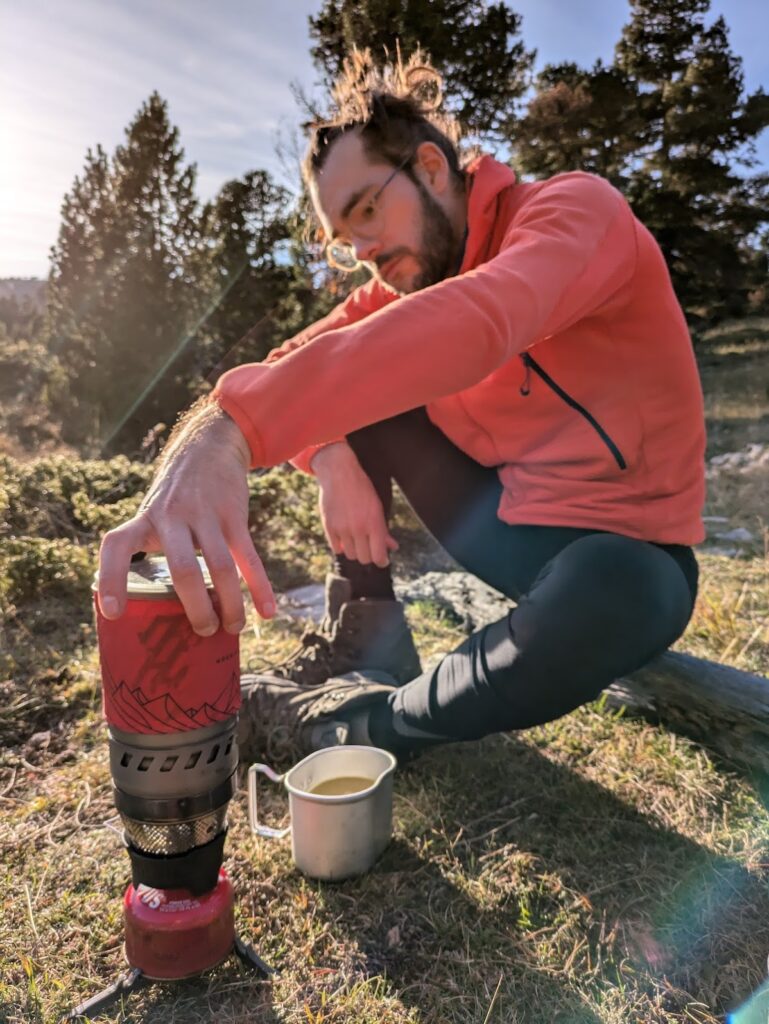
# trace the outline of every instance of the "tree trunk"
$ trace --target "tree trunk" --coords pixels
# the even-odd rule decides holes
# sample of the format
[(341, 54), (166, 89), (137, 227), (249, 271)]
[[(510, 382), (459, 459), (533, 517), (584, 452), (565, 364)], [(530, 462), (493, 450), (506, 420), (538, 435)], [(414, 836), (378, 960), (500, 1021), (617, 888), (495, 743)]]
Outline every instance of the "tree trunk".
[(727, 758), (763, 772), (769, 772), (769, 679), (683, 653), (666, 652), (630, 676), (618, 680), (606, 691), (610, 707), (623, 707), (701, 742)]

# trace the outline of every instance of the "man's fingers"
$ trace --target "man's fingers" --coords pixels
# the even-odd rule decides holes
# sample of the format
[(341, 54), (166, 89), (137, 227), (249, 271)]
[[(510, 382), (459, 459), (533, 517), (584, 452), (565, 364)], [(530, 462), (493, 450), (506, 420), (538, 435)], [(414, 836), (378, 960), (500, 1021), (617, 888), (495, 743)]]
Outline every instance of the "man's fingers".
[(251, 594), (256, 610), (263, 619), (273, 618), (275, 611), (275, 597), (266, 572), (253, 544), (246, 523), (231, 526), (226, 537), (230, 550)]
[(371, 550), (369, 544), (369, 540), (367, 534), (355, 534), (353, 538), (355, 553), (353, 557), (362, 564), (370, 564), (372, 560)]
[(342, 551), (347, 558), (354, 561), (361, 561), (360, 555), (358, 549), (358, 541), (356, 535), (351, 532), (346, 532), (341, 534)]
[(377, 567), (384, 568), (389, 564), (389, 560), (385, 534), (379, 530), (369, 535), (369, 544), (372, 560)]
[(326, 521), (325, 517), (322, 516), (322, 523), (325, 535), (329, 545), (332, 551), (337, 554), (342, 552), (342, 541), (340, 536), (336, 531), (331, 529)]
[(399, 544), (396, 539), (389, 534), (387, 534), (385, 542), (387, 547), (389, 551), (395, 551), (399, 550)]
[(105, 534), (100, 547), (98, 575), (98, 599), (101, 612), (108, 619), (116, 619), (124, 612), (127, 596), (127, 578), (132, 556), (135, 552), (143, 550), (152, 550), (155, 545), (150, 544), (152, 529), (143, 517), (137, 517)]
[(195, 551), (192, 536), (188, 527), (181, 524), (161, 534), (161, 540), (176, 593), (195, 632), (202, 636), (212, 636), (219, 627), (219, 621), (207, 591), (202, 572)]
[(196, 527), (196, 539), (201, 550), (219, 600), (221, 620), (226, 631), (235, 634), (239, 633), (245, 625), (245, 613), (237, 567), (228, 549), (218, 525), (213, 523), (205, 527)]

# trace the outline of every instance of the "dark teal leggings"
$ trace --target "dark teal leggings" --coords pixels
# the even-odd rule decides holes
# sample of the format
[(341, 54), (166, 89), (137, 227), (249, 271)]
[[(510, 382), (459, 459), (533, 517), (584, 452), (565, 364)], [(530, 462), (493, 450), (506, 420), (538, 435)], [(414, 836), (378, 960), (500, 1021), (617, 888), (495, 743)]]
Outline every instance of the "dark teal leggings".
[[(388, 516), (392, 502), (392, 480), (396, 481), (421, 522), (464, 569), (516, 601), (518, 606), (498, 621), (474, 633), (434, 669), (400, 688), (389, 700), (393, 728), (404, 741), (421, 736), (447, 740), (476, 739), (492, 732), (524, 728), (552, 720), (597, 697), (613, 680), (636, 669), (670, 646), (683, 632), (691, 616), (697, 590), (698, 567), (691, 548), (678, 545), (659, 545), (606, 532), (566, 527), (505, 525), (496, 515), (502, 488), (495, 470), (480, 465), (458, 449), (431, 422), (422, 408), (353, 432), (348, 440), (375, 486)], [(376, 717), (386, 732), (389, 725), (381, 714)]]

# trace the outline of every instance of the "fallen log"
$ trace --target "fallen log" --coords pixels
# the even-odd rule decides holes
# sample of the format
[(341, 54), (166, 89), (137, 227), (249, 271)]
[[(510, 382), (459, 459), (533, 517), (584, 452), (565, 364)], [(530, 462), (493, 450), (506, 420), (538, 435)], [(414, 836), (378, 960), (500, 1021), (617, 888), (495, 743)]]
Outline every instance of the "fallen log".
[(666, 652), (627, 677), (617, 680), (606, 692), (608, 706), (627, 710), (697, 740), (726, 758), (750, 768), (769, 773), (769, 679), (734, 668), (679, 652)]

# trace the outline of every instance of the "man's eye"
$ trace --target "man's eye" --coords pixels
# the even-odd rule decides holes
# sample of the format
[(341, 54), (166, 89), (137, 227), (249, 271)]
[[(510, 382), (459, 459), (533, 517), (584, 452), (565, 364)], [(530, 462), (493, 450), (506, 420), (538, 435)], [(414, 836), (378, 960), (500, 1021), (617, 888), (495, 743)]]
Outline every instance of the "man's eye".
[(376, 203), (372, 200), (367, 203), (361, 210), (360, 213), (361, 217), (364, 221), (369, 220), (373, 217), (376, 211)]

